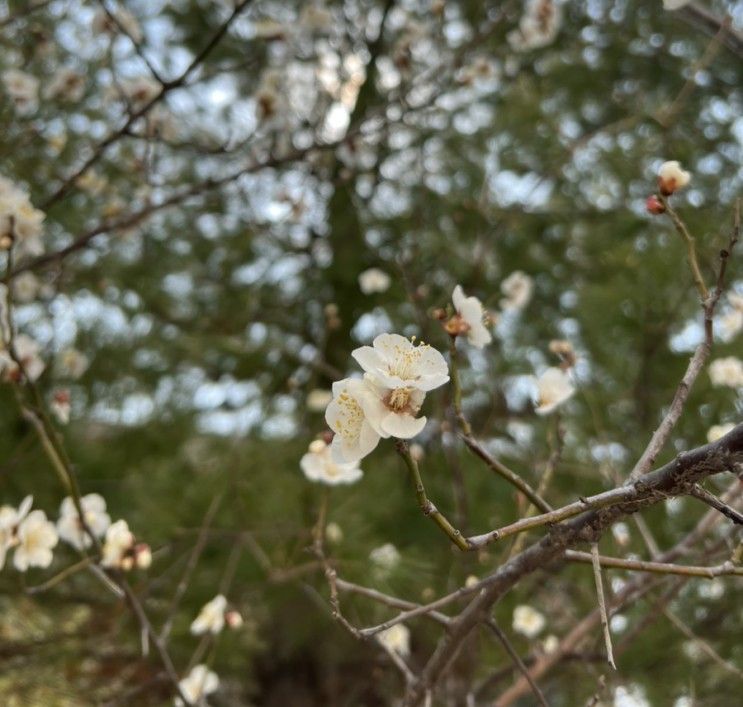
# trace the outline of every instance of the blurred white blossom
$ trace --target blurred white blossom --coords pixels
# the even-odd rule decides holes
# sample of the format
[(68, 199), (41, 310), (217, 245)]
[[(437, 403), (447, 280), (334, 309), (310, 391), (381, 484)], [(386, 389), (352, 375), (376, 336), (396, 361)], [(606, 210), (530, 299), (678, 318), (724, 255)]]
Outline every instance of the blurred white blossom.
[(531, 300), (533, 289), (533, 279), (521, 271), (513, 271), (501, 284), (501, 291), (504, 296), (500, 303), (502, 309), (507, 310), (521, 310), (525, 308)]
[[(219, 679), (216, 673), (212, 672), (205, 664), (198, 664), (192, 668), (188, 675), (178, 683), (181, 692), (191, 705), (205, 705), (203, 701), (205, 697), (217, 691), (219, 687)], [(175, 704), (179, 707), (183, 707), (184, 703), (180, 697), (176, 697)]]
[(37, 78), (27, 73), (14, 68), (4, 70), (0, 76), (4, 85), (6, 93), (9, 95), (15, 107), (16, 112), (22, 116), (26, 116), (36, 112), (38, 105), (39, 82)]
[(377, 640), (387, 649), (403, 657), (407, 657), (410, 653), (410, 631), (404, 624), (398, 623), (380, 632), (377, 636)]
[(707, 442), (712, 443), (720, 439), (734, 429), (736, 425), (733, 423), (724, 423), (726, 424), (714, 425), (707, 431)]
[[(60, 516), (57, 522), (57, 531), (60, 538), (78, 550), (92, 546), (92, 540), (85, 530), (77, 509), (71, 497), (66, 497), (62, 502), (60, 508)], [(96, 538), (102, 538), (110, 526), (110, 517), (106, 511), (106, 501), (100, 494), (92, 493), (84, 496), (80, 499), (80, 503), (85, 523)]]
[(661, 193), (666, 196), (672, 195), (676, 191), (688, 185), (691, 179), (691, 173), (682, 169), (679, 161), (666, 161), (660, 166), (658, 174), (658, 183)]
[(202, 607), (197, 617), (192, 623), (190, 627), (190, 632), (195, 635), (201, 635), (206, 633), (217, 634), (221, 632), (225, 624), (225, 615), (227, 607), (227, 600), (223, 595), (219, 594)]
[(58, 536), (54, 524), (47, 520), (46, 514), (41, 509), (30, 512), (19, 524), (17, 532), (17, 545), (14, 552), (13, 560), (15, 568), (19, 571), (24, 572), (30, 567), (38, 567), (45, 568), (49, 566), (53, 559), (52, 549), (58, 544)]
[(466, 297), (461, 286), (457, 285), (453, 292), (452, 299), (457, 315), (457, 320), (454, 325), (459, 325), (457, 332), (450, 331), (450, 322), (447, 326), (447, 330), (451, 333), (466, 333), (468, 341), (472, 346), (480, 349), (492, 342), (492, 336), (484, 323), (487, 316), (479, 299), (473, 296)]
[(734, 388), (743, 387), (743, 362), (739, 359), (733, 356), (727, 357), (714, 360), (709, 366), (709, 374), (712, 384), (716, 386), (722, 386)]
[(340, 463), (333, 460), (330, 446), (321, 440), (314, 440), (309, 446), (309, 451), (300, 459), (300, 466), (305, 475), (309, 480), (331, 485), (351, 484), (360, 479), (363, 475), (357, 460), (350, 463)]
[(379, 268), (371, 268), (361, 272), (358, 278), (360, 288), (363, 294), (367, 295), (377, 293), (383, 293), (390, 287), (391, 281), (390, 276)]
[(545, 415), (551, 413), (560, 405), (566, 401), (575, 393), (575, 389), (571, 382), (567, 373), (560, 368), (552, 367), (545, 370), (536, 380), (536, 384), (537, 390), (535, 399), (536, 411), (538, 415)]
[(514, 631), (520, 633), (528, 638), (534, 638), (542, 631), (546, 624), (545, 617), (538, 611), (532, 607), (527, 605), (519, 605), (514, 609), (512, 626)]

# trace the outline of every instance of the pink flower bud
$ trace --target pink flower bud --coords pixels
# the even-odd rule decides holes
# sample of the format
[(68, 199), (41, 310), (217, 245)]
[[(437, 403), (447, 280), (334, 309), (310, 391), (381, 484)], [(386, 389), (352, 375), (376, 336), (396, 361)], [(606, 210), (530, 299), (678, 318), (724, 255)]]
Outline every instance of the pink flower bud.
[(666, 209), (664, 205), (656, 195), (650, 195), (646, 201), (646, 210), (651, 214), (656, 215), (664, 213)]

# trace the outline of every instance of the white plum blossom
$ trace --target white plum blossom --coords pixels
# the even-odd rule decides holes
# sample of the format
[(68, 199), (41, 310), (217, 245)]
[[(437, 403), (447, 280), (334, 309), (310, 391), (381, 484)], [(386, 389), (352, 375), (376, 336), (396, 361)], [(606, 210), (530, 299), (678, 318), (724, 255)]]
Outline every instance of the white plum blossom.
[(709, 373), (711, 381), (714, 386), (722, 386), (734, 388), (743, 387), (743, 361), (733, 356), (713, 360), (709, 367)]
[(558, 34), (562, 21), (562, 15), (561, 6), (553, 0), (528, 0), (525, 11), (520, 20), (518, 29), (508, 33), (507, 39), (512, 49), (523, 52), (544, 47), (552, 43)]
[(13, 278), (12, 285), (14, 302), (21, 304), (32, 302), (36, 297), (41, 287), (39, 280), (33, 273), (27, 271), (18, 274)]
[(49, 566), (53, 559), (52, 549), (58, 544), (58, 536), (54, 524), (47, 520), (46, 514), (41, 509), (30, 512), (20, 523), (17, 530), (17, 545), (15, 549), (13, 560), (15, 568), (19, 571), (24, 572), (30, 567), (38, 567), (45, 568)]
[(60, 98), (65, 101), (76, 102), (81, 100), (85, 92), (85, 79), (83, 75), (68, 67), (63, 67), (56, 72), (47, 86), (44, 91), (44, 97), (48, 99)]
[(333, 384), (333, 399), (328, 406), (325, 416), (327, 423), (335, 434), (331, 447), (333, 459), (340, 463), (350, 463), (357, 462), (376, 448), (380, 439), (379, 435), (367, 418), (365, 411), (373, 402), (371, 399), (373, 395), (364, 380), (347, 378)]
[(101, 9), (97, 11), (93, 18), (92, 25), (93, 31), (97, 33), (117, 34), (123, 30), (134, 42), (138, 43), (142, 41), (143, 36), (141, 27), (136, 17), (128, 10), (122, 7), (117, 7), (111, 13), (115, 19), (115, 21), (111, 19), (108, 13)]
[(349, 463), (340, 463), (333, 461), (331, 447), (321, 440), (314, 440), (309, 446), (309, 451), (300, 459), (300, 466), (308, 480), (331, 485), (351, 484), (359, 480), (363, 474), (357, 461)]
[(736, 309), (731, 309), (719, 318), (719, 326), (721, 337), (724, 341), (730, 341), (740, 333), (743, 328), (743, 311)]
[(21, 376), (21, 371), (15, 359), (19, 360), (28, 379), (34, 381), (38, 379), (45, 369), (45, 364), (39, 355), (40, 348), (38, 343), (25, 334), (19, 334), (13, 338), (13, 349), (15, 353), (15, 358), (11, 356), (9, 351), (0, 348), (0, 376), (4, 381), (18, 380)]
[(466, 333), (468, 342), (475, 347), (480, 349), (492, 342), (492, 336), (484, 323), (487, 316), (479, 299), (473, 296), (466, 297), (461, 286), (457, 285), (453, 291), (452, 300), (461, 326), (461, 333)]
[(674, 160), (664, 162), (659, 169), (658, 176), (658, 185), (662, 194), (666, 196), (670, 196), (676, 191), (688, 185), (691, 179), (691, 173), (682, 169), (679, 162)]
[(0, 176), (0, 249), (7, 249), (14, 245), (16, 255), (21, 256), (26, 255), (33, 256), (40, 255), (45, 251), (41, 240), (42, 226), (45, 214), (31, 205), (29, 193), (10, 180)]
[(558, 367), (549, 367), (536, 380), (537, 391), (535, 399), (536, 413), (540, 415), (546, 415), (552, 412), (560, 405), (569, 399), (575, 392), (575, 388), (572, 384), (567, 373)]
[(560, 642), (558, 638), (553, 634), (549, 634), (542, 642), (542, 649), (546, 655), (554, 654), (559, 648)]
[(377, 635), (377, 639), (386, 649), (403, 657), (409, 656), (410, 652), (410, 631), (404, 624), (398, 623), (382, 631)]
[(393, 437), (403, 439), (409, 439), (422, 432), (427, 420), (426, 416), (416, 417), (425, 398), (425, 393), (418, 389), (409, 387), (394, 388), (390, 389), (377, 384), (372, 376), (366, 374), (364, 380), (372, 395), (368, 401), (366, 409), (367, 418), (374, 429), (383, 438)]
[(390, 276), (379, 268), (371, 268), (361, 272), (358, 278), (360, 288), (363, 294), (367, 295), (377, 293), (382, 293), (389, 289), (391, 282)]
[[(179, 681), (178, 685), (181, 692), (188, 701), (190, 705), (202, 705), (205, 697), (215, 692), (219, 687), (219, 679), (216, 673), (212, 672), (205, 664), (199, 664), (194, 666), (186, 677)], [(184, 703), (180, 697), (176, 697), (175, 704), (179, 707), (183, 707)]]
[(712, 443), (718, 440), (733, 430), (737, 426), (733, 423), (725, 423), (727, 424), (714, 425), (707, 431), (707, 442)]
[(538, 611), (532, 607), (527, 605), (519, 605), (514, 609), (512, 626), (514, 631), (520, 633), (528, 638), (534, 638), (542, 631), (546, 623), (545, 617)]
[(150, 565), (152, 560), (152, 554), (149, 546), (144, 543), (136, 543), (135, 536), (131, 532), (125, 520), (119, 520), (109, 526), (106, 533), (102, 551), (101, 565), (105, 567), (120, 569), (127, 572), (135, 567), (146, 570)]
[(221, 632), (225, 624), (225, 617), (227, 606), (227, 599), (220, 593), (202, 607), (197, 617), (192, 623), (190, 627), (190, 632), (194, 635), (201, 635), (207, 633), (215, 635)]
[(90, 364), (88, 357), (85, 354), (74, 348), (67, 348), (59, 356), (57, 360), (57, 368), (60, 375), (73, 380), (78, 380), (87, 370)]
[(61, 389), (55, 391), (52, 399), (50, 403), (50, 410), (60, 424), (65, 425), (69, 423), (71, 410), (71, 401), (69, 389)]
[(33, 500), (33, 496), (26, 496), (17, 509), (7, 505), (3, 505), (0, 509), (0, 571), (4, 566), (7, 552), (18, 543), (17, 533), (19, 524), (28, 514), (31, 508)]
[[(57, 530), (59, 537), (77, 550), (81, 550), (92, 546), (92, 540), (84, 528), (72, 498), (67, 496), (62, 502), (60, 508), (60, 516), (57, 522)], [(80, 500), (84, 520), (91, 532), (98, 538), (103, 537), (110, 525), (110, 517), (106, 511), (106, 501), (102, 496), (96, 493), (84, 495)]]
[(325, 537), (328, 542), (332, 544), (338, 544), (343, 541), (344, 535), (343, 531), (341, 527), (337, 522), (331, 522), (327, 524), (325, 531)]
[(615, 540), (620, 546), (625, 547), (630, 541), (630, 534), (628, 525), (623, 522), (618, 522), (612, 526), (611, 531)]
[(366, 373), (372, 377), (377, 385), (393, 390), (403, 388), (416, 389), (426, 393), (445, 384), (449, 379), (447, 363), (439, 351), (426, 344), (415, 345), (403, 336), (385, 333), (376, 337), (373, 342), (373, 346), (363, 346), (353, 351), (352, 355)]
[(517, 311), (525, 308), (531, 299), (533, 290), (533, 279), (522, 271), (513, 271), (501, 284), (501, 290), (504, 296), (500, 303), (502, 309), (507, 310), (513, 310)]
[(327, 407), (333, 397), (332, 391), (323, 389), (313, 389), (308, 394), (306, 400), (306, 405), (307, 409), (313, 412), (323, 412)]
[(152, 78), (145, 76), (141, 76), (121, 81), (120, 85), (124, 95), (134, 110), (139, 110), (152, 101), (160, 92), (162, 88), (161, 84)]
[(18, 69), (11, 68), (2, 72), (1, 77), (6, 91), (13, 102), (16, 112), (22, 116), (26, 116), (36, 112), (38, 105), (38, 98), (39, 82), (37, 78)]
[(388, 572), (395, 568), (399, 563), (401, 556), (396, 547), (391, 543), (385, 543), (385, 544), (372, 550), (368, 556), (375, 568), (384, 572)]

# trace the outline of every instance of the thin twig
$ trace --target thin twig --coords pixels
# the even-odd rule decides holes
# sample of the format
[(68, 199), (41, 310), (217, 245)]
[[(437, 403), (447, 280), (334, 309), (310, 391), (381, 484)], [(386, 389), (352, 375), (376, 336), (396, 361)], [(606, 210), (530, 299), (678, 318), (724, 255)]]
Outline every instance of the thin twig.
[(594, 578), (596, 590), (601, 623), (605, 643), (607, 663), (615, 670), (617, 670), (613, 655), (613, 650), (608, 617), (607, 613), (599, 555), (598, 543), (594, 541), (591, 545), (591, 554)]

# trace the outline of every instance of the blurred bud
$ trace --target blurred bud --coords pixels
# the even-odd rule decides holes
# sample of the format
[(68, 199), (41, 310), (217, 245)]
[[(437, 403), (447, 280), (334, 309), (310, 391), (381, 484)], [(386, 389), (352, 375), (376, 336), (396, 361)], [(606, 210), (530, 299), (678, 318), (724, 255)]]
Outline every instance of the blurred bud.
[(661, 192), (664, 196), (670, 196), (676, 191), (688, 185), (691, 179), (691, 173), (682, 169), (678, 161), (667, 161), (662, 164), (659, 170), (658, 177), (658, 185)]
[(318, 454), (322, 453), (325, 449), (327, 445), (324, 441), (320, 439), (316, 439), (310, 443), (309, 448), (309, 452), (314, 454)]
[(648, 213), (655, 215), (661, 214), (665, 212), (665, 207), (658, 197), (655, 195), (650, 195), (646, 201), (646, 209)]
[(471, 575), (466, 578), (464, 587), (465, 586), (467, 588), (471, 588), (478, 584), (479, 580), (479, 579), (476, 575)]
[(435, 597), (435, 593), (434, 589), (430, 587), (427, 587), (422, 590), (421, 595), (423, 601), (428, 602), (432, 601)]
[(133, 547), (133, 551), (134, 563), (138, 569), (144, 570), (150, 568), (152, 561), (152, 554), (150, 546), (145, 543), (139, 543)]
[(431, 317), (438, 320), (442, 321), (446, 319), (448, 315), (445, 309), (441, 308), (436, 308), (431, 311)]
[(321, 434), (321, 438), (326, 444), (330, 445), (333, 439), (334, 435), (334, 434), (331, 430), (326, 430)]
[(240, 628), (244, 623), (242, 615), (238, 611), (234, 610), (230, 610), (225, 613), (224, 618), (226, 624), (229, 628), (234, 630)]
[(549, 343), (549, 351), (561, 359), (564, 369), (573, 367), (575, 365), (577, 358), (572, 345), (568, 340), (551, 340)]
[(328, 303), (324, 308), (324, 313), (327, 318), (334, 318), (338, 316), (339, 311), (338, 306), (334, 303)]
[(344, 535), (342, 529), (336, 522), (331, 522), (327, 524), (325, 531), (325, 535), (328, 542), (332, 544), (337, 544), (343, 541)]
[(409, 448), (409, 452), (411, 456), (416, 462), (420, 462), (425, 456), (425, 451), (423, 447), (418, 443), (412, 443)]

